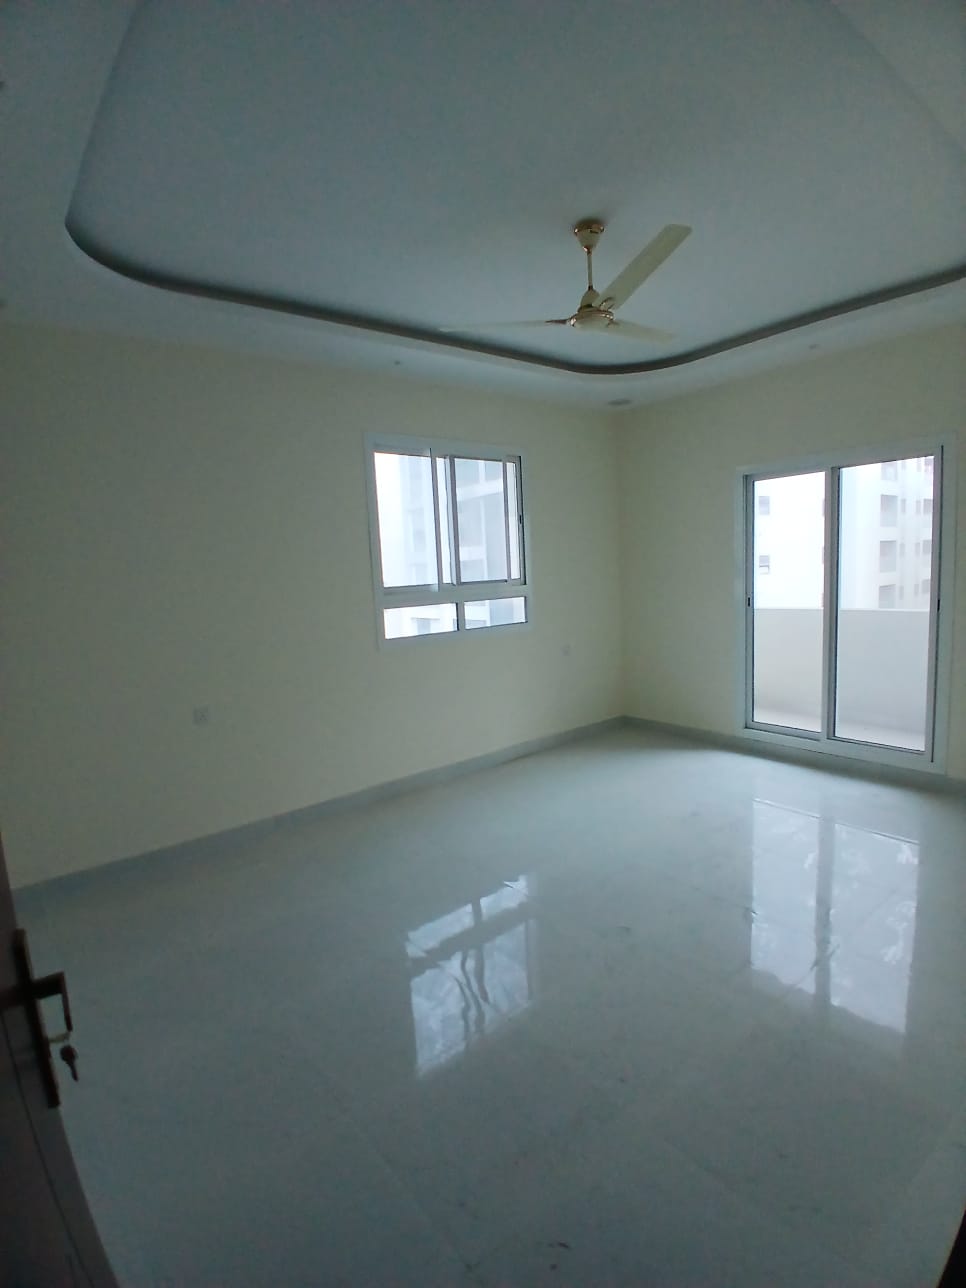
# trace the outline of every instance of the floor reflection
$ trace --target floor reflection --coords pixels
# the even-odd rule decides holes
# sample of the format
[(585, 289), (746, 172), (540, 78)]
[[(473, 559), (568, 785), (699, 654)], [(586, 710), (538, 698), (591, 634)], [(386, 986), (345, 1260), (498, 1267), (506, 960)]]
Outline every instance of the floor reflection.
[[(753, 801), (753, 885), (752, 966), (783, 983), (815, 996), (817, 1005), (834, 1006), (902, 1034), (905, 1030), (916, 924), (919, 848), (916, 842), (837, 822), (825, 817), (759, 799)], [(802, 978), (798, 953), (779, 928), (785, 926), (813, 938), (816, 966)], [(848, 951), (839, 948), (842, 930), (848, 930)]]
[(440, 1067), (531, 1003), (535, 925), (527, 910), (533, 878), (521, 877), (408, 933), (406, 947), (410, 965), (410, 994), (414, 1028), (417, 1072), (422, 1075)]

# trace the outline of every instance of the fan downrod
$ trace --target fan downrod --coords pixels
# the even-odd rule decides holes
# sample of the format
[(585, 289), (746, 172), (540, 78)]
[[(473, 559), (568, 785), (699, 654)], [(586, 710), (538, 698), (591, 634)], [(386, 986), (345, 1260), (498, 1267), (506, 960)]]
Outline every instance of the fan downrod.
[(604, 329), (615, 322), (610, 310), (598, 308), (599, 296), (594, 286), (593, 277), (592, 256), (606, 225), (598, 219), (586, 219), (578, 222), (573, 228), (574, 235), (585, 252), (587, 261), (587, 289), (582, 297), (576, 313), (568, 320), (572, 327), (590, 329)]

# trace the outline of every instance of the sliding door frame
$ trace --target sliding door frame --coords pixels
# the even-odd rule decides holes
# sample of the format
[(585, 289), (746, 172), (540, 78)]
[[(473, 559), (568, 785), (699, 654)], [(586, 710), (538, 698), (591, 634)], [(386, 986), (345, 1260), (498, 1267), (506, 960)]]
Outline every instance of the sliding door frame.
[[(955, 497), (955, 444), (949, 439), (937, 436), (744, 467), (738, 471), (736, 493), (737, 666), (735, 671), (737, 733), (743, 739), (841, 757), (938, 773), (945, 772), (950, 694)], [(935, 457), (932, 526), (933, 560), (929, 615), (928, 692), (924, 751), (889, 747), (834, 735), (836, 704), (836, 659), (838, 614), (840, 470), (848, 467), (926, 456)], [(754, 721), (754, 485), (759, 481), (809, 473), (825, 473), (825, 544), (822, 681), (823, 710), (821, 731), (797, 731)]]

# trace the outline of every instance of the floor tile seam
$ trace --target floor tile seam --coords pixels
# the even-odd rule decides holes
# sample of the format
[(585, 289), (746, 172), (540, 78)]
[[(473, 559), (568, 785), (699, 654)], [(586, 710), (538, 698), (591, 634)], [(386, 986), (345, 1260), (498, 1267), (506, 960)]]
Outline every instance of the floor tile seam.
[[(121, 1079), (117, 1081), (105, 1081), (96, 1084), (96, 1091), (100, 1093), (105, 1103), (110, 1105), (114, 1123), (121, 1120), (118, 1110), (123, 1108), (125, 1120), (141, 1123), (148, 1122), (148, 1130), (160, 1129), (162, 1124), (156, 1113), (154, 1100), (131, 1092), (126, 1081)], [(170, 1101), (164, 1112), (164, 1123), (177, 1129), (192, 1130), (198, 1125), (196, 1111), (173, 1108)], [(331, 1126), (349, 1117), (347, 1108), (340, 1098), (333, 1104), (334, 1098), (327, 1094), (325, 1117), (322, 1121), (325, 1126)], [(233, 1111), (229, 1116), (240, 1130), (245, 1130), (251, 1121), (250, 1105), (248, 1110)], [(252, 1082), (249, 1088), (254, 1092), (258, 1092), (260, 1084)], [(217, 1102), (220, 1111), (224, 1105), (224, 1097)], [(332, 1093), (332, 1087), (327, 1085), (325, 1093)]]
[(853, 1055), (846, 1048), (826, 1043), (826, 1038), (820, 1039), (829, 1055), (841, 1058), (848, 1065), (850, 1074), (865, 1081), (870, 1081), (882, 1093), (900, 1101), (903, 1114), (928, 1127), (937, 1133), (937, 1140), (944, 1130), (943, 1124), (949, 1115), (949, 1106), (943, 1107), (934, 1094), (924, 1094), (919, 1092), (915, 1083), (909, 1085), (893, 1072), (882, 1069), (874, 1063)]
[[(500, 1238), (473, 1259), (471, 1274), (485, 1274), (485, 1263), (507, 1252), (511, 1252), (521, 1245), (531, 1244), (535, 1248), (544, 1248), (546, 1241), (535, 1238), (533, 1232), (524, 1225), (514, 1229), (511, 1233)], [(612, 1196), (613, 1191), (594, 1182), (584, 1187), (576, 1186), (568, 1197), (589, 1200), (597, 1199), (606, 1200)], [(483, 1277), (479, 1282), (498, 1288), (518, 1288), (502, 1278), (497, 1282)], [(558, 1241), (553, 1241), (547, 1248), (548, 1252), (554, 1249), (568, 1250)], [(616, 1288), (612, 1281), (607, 1280), (607, 1288)], [(560, 1236), (566, 1235), (567, 1231), (561, 1229)], [(573, 1281), (565, 1280), (563, 1282), (569, 1285)]]
[[(732, 959), (727, 962), (715, 959), (705, 962), (704, 958), (692, 952), (681, 951), (662, 942), (659, 948), (663, 961), (657, 966), (666, 974), (672, 975), (710, 990), (709, 1002), (715, 1001), (714, 994), (730, 991), (731, 987), (744, 972), (755, 969), (749, 953), (736, 963)], [(800, 977), (805, 977), (813, 967), (809, 966)], [(705, 955), (714, 958), (713, 953)]]
[[(901, 1097), (903, 1104), (916, 1117), (936, 1118), (941, 1113), (932, 1097), (920, 1099), (913, 1088), (908, 1090), (895, 1072), (877, 1067), (881, 1062), (873, 1062), (864, 1054), (855, 1054), (855, 1044), (842, 1040), (840, 1034), (827, 1028), (788, 1032), (787, 1024), (792, 1012), (787, 1008), (791, 999), (787, 994), (776, 1007), (763, 1015), (756, 1027), (792, 1046), (818, 1048), (830, 1057), (843, 1060), (852, 1074), (863, 1079), (869, 1079), (884, 1092)], [(800, 1063), (802, 1052), (792, 1049), (782, 1066)], [(748, 1039), (755, 1035), (749, 1032)]]
[[(588, 1090), (600, 1090), (592, 1079), (580, 1068), (579, 1064), (571, 1059), (561, 1059), (558, 1053), (551, 1048), (543, 1046), (532, 1034), (526, 1034), (526, 1041), (533, 1049), (533, 1054), (553, 1057), (556, 1066), (565, 1065), (568, 1071), (581, 1084), (581, 1096)], [(522, 1136), (515, 1136), (514, 1140), (524, 1152), (529, 1152), (538, 1147), (550, 1137), (547, 1129), (531, 1126), (526, 1127)], [(378, 1135), (372, 1130), (368, 1116), (364, 1120), (357, 1118), (357, 1111), (354, 1106), (349, 1112), (356, 1121), (356, 1125), (373, 1147), (380, 1152), (390, 1167), (398, 1171), (398, 1166), (380, 1145)], [(448, 1161), (420, 1166), (417, 1170), (421, 1172), (432, 1172), (438, 1167), (442, 1169), (451, 1165)], [(375, 1110), (389, 1102), (383, 1097), (376, 1097), (370, 1106)], [(605, 1096), (610, 1114), (621, 1112), (624, 1106), (612, 1104)]]
[(585, 1052), (575, 1054), (572, 1043), (555, 1041), (543, 1032), (528, 1030), (526, 1039), (535, 1049), (537, 1055), (553, 1062), (554, 1068), (564, 1068), (575, 1081), (586, 1089), (592, 1089), (604, 1096), (610, 1108), (617, 1113), (622, 1113), (626, 1107), (626, 1102), (621, 1094), (614, 1090), (612, 1080), (606, 1076), (588, 1069), (588, 1058), (599, 1049), (595, 1046), (588, 1047)]
[[(606, 1004), (615, 997), (614, 989), (632, 983), (632, 971), (645, 970), (650, 980), (659, 975), (666, 983), (669, 993), (682, 986), (697, 989), (703, 994), (700, 1000), (712, 1008), (730, 1002), (730, 987), (747, 967), (743, 962), (724, 969), (696, 967), (692, 956), (676, 953), (662, 944), (656, 945), (640, 935), (633, 944), (626, 946), (627, 957), (617, 961), (616, 956), (625, 945), (623, 941), (613, 941), (615, 956), (608, 969), (606, 956), (585, 978), (545, 991), (535, 1005), (564, 1001), (574, 1007)], [(607, 954), (608, 944), (601, 933), (598, 943), (589, 947), (603, 954)], [(653, 959), (649, 954), (659, 954), (660, 960)], [(625, 997), (628, 1006), (632, 999)]]
[[(609, 1199), (616, 1191), (615, 1186), (598, 1175), (589, 1182), (579, 1167), (574, 1167), (565, 1173), (566, 1178), (564, 1196), (565, 1201), (581, 1200), (585, 1201), (589, 1198)], [(475, 1270), (482, 1262), (495, 1255), (505, 1246), (511, 1246), (527, 1236), (528, 1226), (525, 1222), (514, 1227), (511, 1233), (488, 1243), (480, 1250), (471, 1252), (467, 1248), (467, 1268)], [(504, 1169), (493, 1165), (487, 1174), (488, 1179), (498, 1180)], [(548, 1206), (543, 1216), (549, 1219), (553, 1209), (559, 1203), (559, 1194)], [(612, 1106), (617, 1116), (626, 1111), (626, 1107)], [(546, 1160), (551, 1165), (554, 1161), (555, 1150), (551, 1150)], [(554, 1182), (559, 1184), (560, 1172), (558, 1167)]]
[[(860, 922), (833, 934), (827, 949), (820, 950), (809, 967), (790, 987), (795, 987), (822, 961), (830, 960), (835, 955), (853, 954), (869, 964), (882, 965), (881, 959), (874, 951), (856, 946), (854, 940), (884, 905), (884, 900)], [(807, 932), (792, 924), (791, 919), (780, 916), (761, 920), (763, 926), (770, 925), (795, 934), (802, 939), (812, 938)], [(715, 896), (735, 907), (741, 906), (752, 913), (752, 924), (759, 921), (752, 908), (733, 900), (728, 900), (723, 896)], [(945, 975), (946, 967), (932, 967), (931, 973)], [(957, 981), (951, 976), (941, 982), (953, 984)], [(672, 955), (676, 950), (668, 948), (667, 952)], [(744, 965), (752, 966), (750, 961)]]
[[(770, 912), (766, 914), (755, 909), (754, 902), (750, 903), (745, 899), (705, 887), (691, 886), (691, 888), (711, 899), (747, 914), (749, 929), (756, 924), (763, 926), (775, 926), (782, 930), (787, 931), (801, 938), (815, 939), (813, 933), (809, 930), (803, 929), (800, 923), (789, 914)], [(833, 936), (835, 942), (841, 942), (842, 935), (846, 933), (844, 929)]]
[(417, 1211), (440, 1244), (464, 1269), (468, 1269), (465, 1257), (445, 1229), (426, 1207), (400, 1170), (391, 1162), (365, 1127), (350, 1113), (346, 1113), (346, 1122), (353, 1132), (364, 1144), (371, 1155), (377, 1159), (386, 1180), (390, 1181), (397, 1197), (412, 1205)]
[[(864, 872), (861, 876), (863, 890), (872, 887), (876, 894), (882, 896), (876, 907), (881, 906), (888, 898), (903, 893), (896, 879), (879, 879), (869, 877)], [(796, 861), (788, 865), (788, 870), (793, 871), (797, 876), (802, 870), (802, 865)], [(774, 859), (777, 863), (781, 861), (781, 857), (776, 855), (767, 855), (762, 857)]]
[[(893, 1211), (885, 1218), (873, 1227), (858, 1259), (862, 1268), (874, 1273), (881, 1271), (881, 1262), (873, 1256), (873, 1250), (878, 1239), (882, 1236), (898, 1228), (906, 1233), (911, 1233), (907, 1220), (899, 1211), (902, 1205), (914, 1192), (920, 1179), (932, 1164), (935, 1155), (945, 1147), (942, 1141), (934, 1146), (893, 1204)], [(949, 1246), (951, 1247), (961, 1216), (963, 1206), (966, 1201), (966, 1189), (964, 1189), (953, 1207), (953, 1216), (948, 1229)]]
[[(887, 1232), (895, 1229), (895, 1212), (890, 1212), (879, 1222), (872, 1225), (866, 1229), (861, 1245), (853, 1255), (852, 1261), (855, 1267), (860, 1273), (878, 1276), (889, 1274), (888, 1270), (884, 1271), (881, 1257), (875, 1253), (876, 1242)], [(914, 1285), (904, 1278), (875, 1279), (876, 1284), (884, 1282), (893, 1288), (932, 1288), (933, 1284), (938, 1284), (938, 1277), (941, 1273), (944, 1259), (941, 1251), (937, 1259), (936, 1280), (930, 1280), (928, 1286), (921, 1280), (916, 1280)], [(959, 1210), (949, 1232), (949, 1246), (951, 1247), (962, 1215)], [(920, 1255), (926, 1250), (919, 1248)]]
[[(667, 1134), (657, 1119), (653, 1124), (653, 1129), (665, 1146), (671, 1146), (706, 1176), (759, 1219), (766, 1220), (779, 1228), (791, 1239), (799, 1240), (813, 1238), (815, 1233), (814, 1222), (804, 1215), (798, 1220), (789, 1216), (789, 1209), (776, 1195), (774, 1187), (760, 1185), (751, 1179), (730, 1177), (710, 1164), (702, 1155)], [(870, 1268), (853, 1252), (844, 1250), (836, 1244), (825, 1242), (825, 1250), (860, 1276)], [(889, 1214), (883, 1213), (882, 1222), (866, 1222), (857, 1226), (863, 1236), (863, 1246), (867, 1245)], [(847, 1235), (856, 1230), (856, 1222), (850, 1218), (847, 1222), (837, 1224), (834, 1229), (840, 1236)], [(823, 1220), (828, 1226), (828, 1215)], [(889, 1207), (894, 1206), (894, 1201), (890, 1201)]]
[(318, 1050), (308, 1045), (292, 1046), (297, 1055), (296, 1063), (301, 1066), (310, 1065), (322, 1086), (337, 1104), (339, 1113), (349, 1118), (359, 1127), (364, 1126), (359, 1120), (359, 1113), (373, 1113), (383, 1101), (383, 1094), (375, 1092), (359, 1094), (358, 1084), (351, 1068), (344, 1074), (334, 1073), (326, 1062), (325, 1050)]
[[(655, 1132), (664, 1147), (668, 1148), (697, 1170), (709, 1181), (726, 1193), (730, 1202), (734, 1203), (751, 1220), (767, 1223), (780, 1229), (789, 1241), (801, 1241), (813, 1235), (813, 1231), (807, 1229), (805, 1223), (799, 1224), (788, 1221), (780, 1208), (769, 1203), (761, 1203), (727, 1177), (708, 1164), (702, 1157), (663, 1132), (660, 1118), (648, 1116), (644, 1121), (646, 1127)], [(826, 1251), (854, 1273), (860, 1273), (866, 1268), (834, 1247)], [(626, 1193), (626, 1186), (617, 1191)]]
[[(736, 1034), (728, 1049), (728, 1054), (733, 1055), (750, 1047), (757, 1038), (763, 1037), (767, 1039), (782, 1038), (782, 1045), (786, 1050), (779, 1049), (778, 1059), (774, 1061), (775, 1082), (780, 1083), (784, 1070), (800, 1064), (801, 1052), (792, 1047), (796, 1038), (789, 1038), (770, 1016), (763, 1016), (742, 1033)], [(689, 1101), (696, 1101), (713, 1114), (720, 1108), (720, 1099), (716, 1086), (703, 1090), (702, 1078), (707, 1078), (706, 1060), (700, 1055), (689, 1057), (688, 1068), (681, 1069), (680, 1083), (687, 1079), (687, 1092)], [(679, 1086), (668, 1098), (668, 1105), (681, 1094)], [(757, 1129), (752, 1123), (749, 1135), (756, 1135)], [(853, 1071), (863, 1074), (862, 1068)]]
[[(406, 1170), (424, 1174), (437, 1169), (433, 1166), (411, 1169), (406, 1169), (389, 1158), (372, 1134), (366, 1131), (364, 1124), (356, 1124), (358, 1130), (362, 1132), (369, 1148), (378, 1155), (383, 1165), (391, 1174), (395, 1183), (418, 1209), (432, 1230), (468, 1273), (472, 1273), (484, 1256), (489, 1255), (490, 1249), (474, 1258), (458, 1244), (421, 1195), (418, 1188), (407, 1177)], [(441, 1164), (438, 1169), (442, 1171), (447, 1164)]]

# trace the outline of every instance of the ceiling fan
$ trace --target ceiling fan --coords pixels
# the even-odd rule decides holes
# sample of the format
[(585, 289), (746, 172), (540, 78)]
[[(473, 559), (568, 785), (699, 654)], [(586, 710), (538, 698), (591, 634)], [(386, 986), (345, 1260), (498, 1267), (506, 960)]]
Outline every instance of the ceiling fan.
[(689, 226), (669, 224), (634, 257), (602, 292), (594, 288), (592, 256), (606, 225), (592, 218), (577, 222), (572, 231), (586, 254), (587, 264), (587, 288), (575, 312), (567, 317), (542, 320), (441, 328), (445, 331), (476, 332), (483, 330), (502, 330), (510, 328), (536, 328), (546, 326), (569, 326), (577, 330), (599, 332), (663, 344), (675, 338), (671, 333), (616, 318), (614, 314), (661, 264), (670, 256), (692, 231)]

